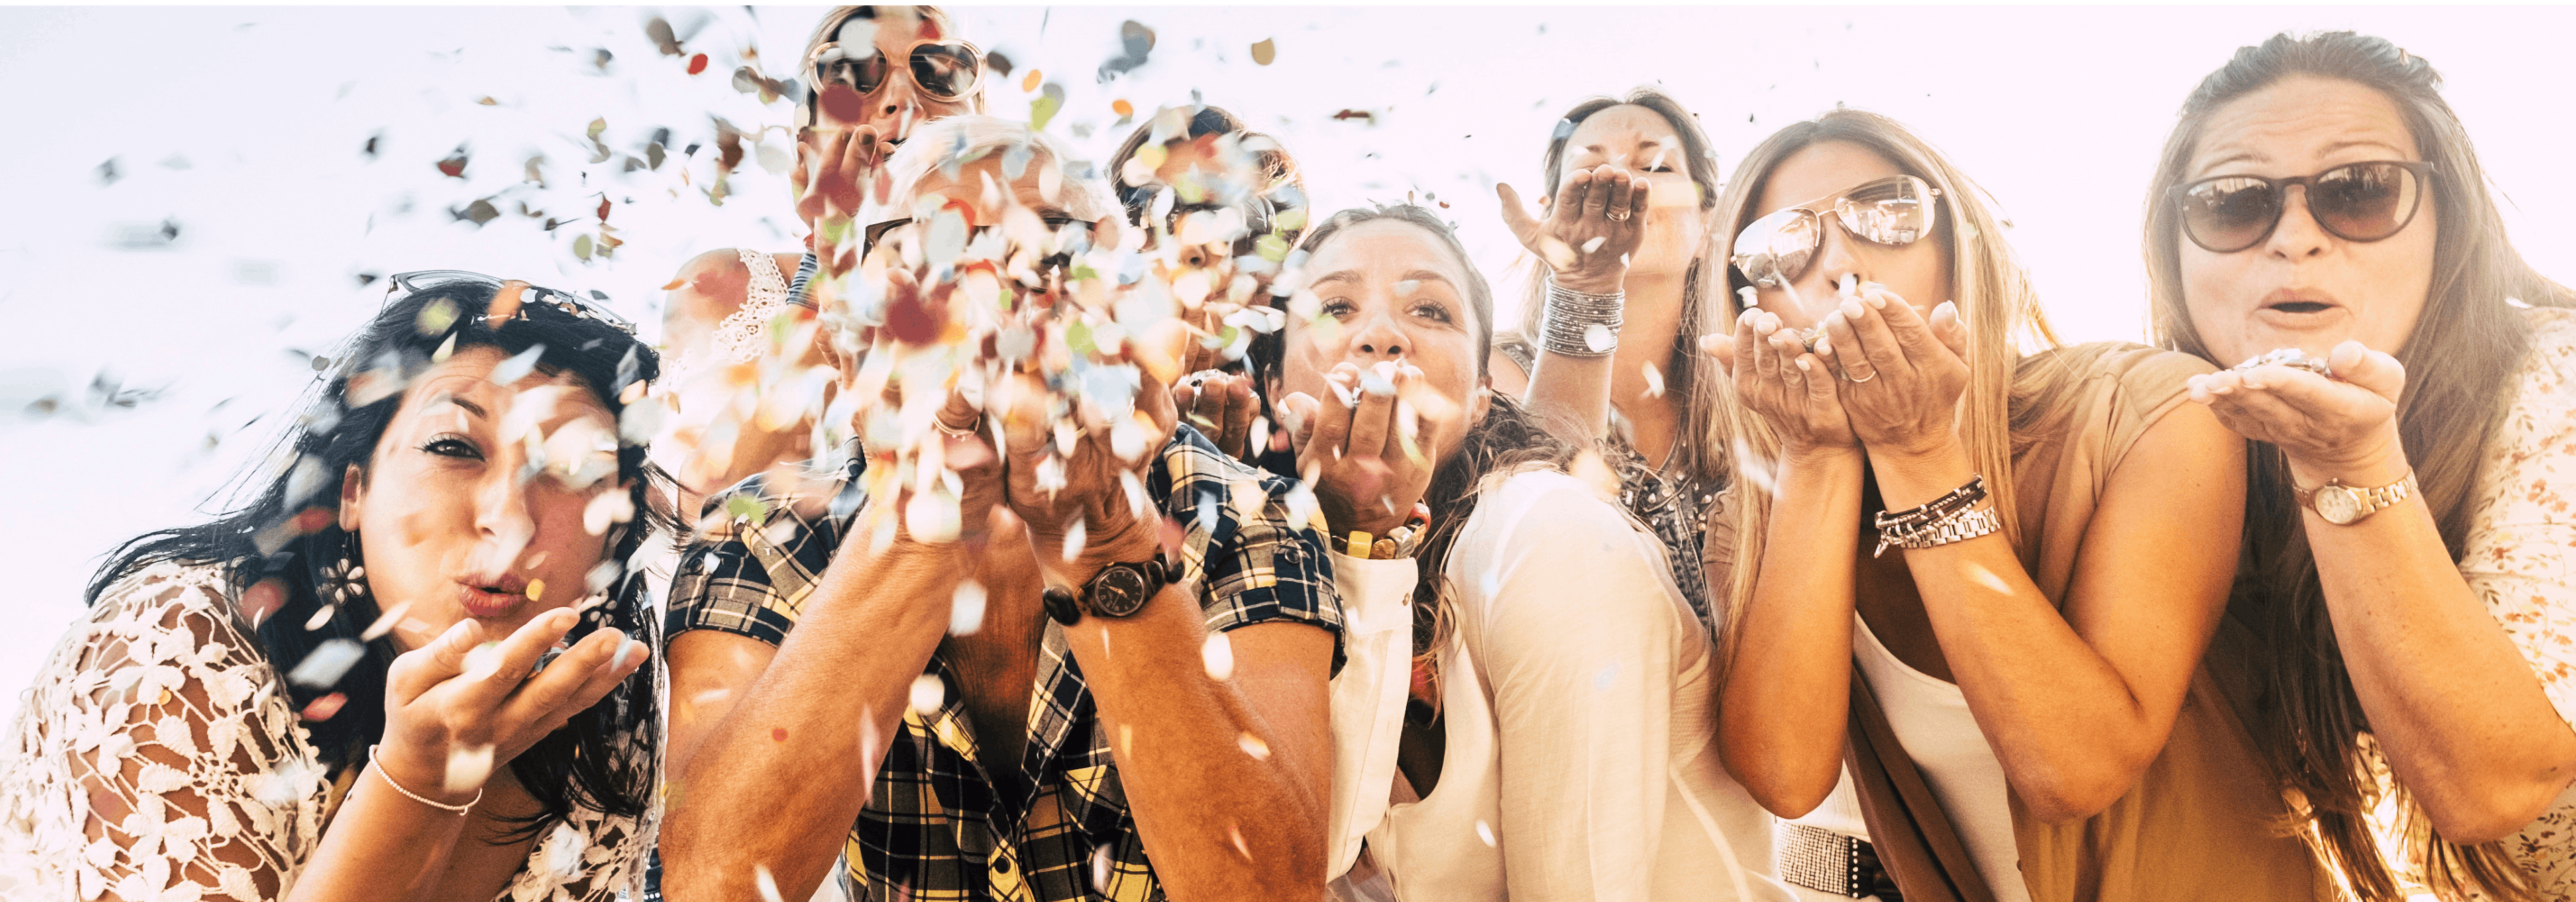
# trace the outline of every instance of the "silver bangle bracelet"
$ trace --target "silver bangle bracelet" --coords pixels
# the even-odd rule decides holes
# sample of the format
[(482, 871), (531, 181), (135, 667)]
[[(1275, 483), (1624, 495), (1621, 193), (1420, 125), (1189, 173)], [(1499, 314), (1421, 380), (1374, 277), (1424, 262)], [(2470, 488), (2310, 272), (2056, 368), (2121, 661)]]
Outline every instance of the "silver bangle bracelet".
[(1538, 339), (1542, 348), (1550, 353), (1587, 358), (1607, 356), (1615, 352), (1619, 332), (1624, 323), (1624, 293), (1598, 294), (1574, 291), (1559, 286), (1551, 276), (1546, 283), (1545, 310)]
[(1882, 528), (1879, 543), (1872, 556), (1879, 556), (1890, 547), (1900, 547), (1911, 550), (1930, 548), (1967, 540), (1999, 532), (2003, 523), (1992, 507), (1978, 510), (1956, 512), (1915, 528), (1901, 531), (1895, 527)]

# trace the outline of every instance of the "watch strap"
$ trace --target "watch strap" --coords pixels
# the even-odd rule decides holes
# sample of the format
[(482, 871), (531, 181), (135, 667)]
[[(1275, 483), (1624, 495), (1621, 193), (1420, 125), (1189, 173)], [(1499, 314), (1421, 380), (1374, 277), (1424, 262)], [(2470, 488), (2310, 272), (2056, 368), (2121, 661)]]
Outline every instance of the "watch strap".
[(2316, 493), (2327, 488), (2342, 488), (2350, 491), (2361, 499), (2362, 510), (2344, 525), (2356, 522), (2374, 513), (2397, 505), (2418, 492), (2417, 475), (2410, 469), (2401, 479), (2385, 485), (2366, 488), (2348, 485), (2339, 479), (2331, 479), (2325, 484), (2314, 489), (2293, 486), (2293, 492), (2300, 506), (2323, 513), (2315, 504)]

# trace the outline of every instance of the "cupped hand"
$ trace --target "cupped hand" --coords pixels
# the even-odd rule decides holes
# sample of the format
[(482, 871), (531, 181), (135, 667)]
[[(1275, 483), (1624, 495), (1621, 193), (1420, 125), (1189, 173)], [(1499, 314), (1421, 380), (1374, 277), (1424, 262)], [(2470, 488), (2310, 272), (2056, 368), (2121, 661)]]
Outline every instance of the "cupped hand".
[(1838, 392), (1856, 437), (1874, 453), (1920, 456), (1955, 441), (1956, 407), (1968, 381), (1967, 349), (1968, 333), (1952, 302), (1944, 301), (1927, 318), (1904, 299), (1875, 284), (1865, 284), (1845, 293), (1837, 309), (1826, 317), (1816, 354), (1845, 375)]
[(1527, 213), (1517, 192), (1506, 183), (1497, 186), (1504, 222), (1522, 246), (1551, 265), (1556, 283), (1567, 290), (1605, 295), (1621, 291), (1630, 256), (1642, 241), (1650, 181), (1644, 176), (1608, 164), (1568, 174), (1542, 220)]
[(2187, 382), (2191, 399), (2207, 406), (2228, 428), (2249, 439), (2280, 446), (2296, 472), (2318, 474), (2313, 483), (2328, 478), (2377, 478), (2366, 470), (2403, 457), (2396, 426), (2396, 404), (2407, 378), (2402, 364), (2387, 353), (2368, 349), (2357, 341), (2346, 341), (2330, 349), (2328, 363), (2334, 378), (2277, 364), (2192, 376)]
[(1300, 471), (1311, 485), (1330, 532), (1338, 536), (1359, 530), (1382, 536), (1403, 524), (1426, 493), (1441, 449), (1463, 434), (1460, 412), (1447, 410), (1447, 402), (1431, 395), (1418, 368), (1384, 361), (1367, 370), (1345, 361), (1325, 375), (1332, 388), (1322, 400), (1300, 392), (1281, 400), (1282, 418), (1288, 421)]
[(481, 621), (464, 619), (425, 646), (399, 656), (388, 671), (387, 718), (377, 762), (400, 785), (414, 792), (443, 795), (458, 803), (475, 796), (492, 772), (596, 703), (644, 664), (651, 648), (614, 629), (600, 629), (571, 646), (540, 671), (531, 673), (540, 657), (559, 642), (578, 619), (572, 608), (560, 608), (540, 614), (507, 636), (493, 636)]
[(1711, 335), (1701, 338), (1701, 350), (1716, 358), (1733, 383), (1737, 400), (1767, 421), (1780, 436), (1786, 454), (1856, 449), (1859, 443), (1840, 399), (1833, 369), (1819, 355), (1807, 351), (1797, 330), (1785, 327), (1778, 315), (1750, 308), (1740, 316), (1733, 336)]
[[(987, 390), (986, 414), (998, 417), (1003, 438), (1004, 498), (1011, 510), (1026, 522), (1043, 562), (1070, 561), (1076, 565), (1140, 561), (1152, 556), (1160, 544), (1159, 508), (1144, 487), (1146, 473), (1176, 429), (1177, 413), (1169, 389), (1141, 370), (1133, 410), (1108, 409), (1087, 401), (1060, 415), (1053, 397), (1033, 374), (1010, 373)], [(1082, 535), (1082, 546), (1065, 555), (1069, 536)]]
[(1171, 396), (1182, 420), (1209, 437), (1228, 456), (1246, 460), (1252, 424), (1259, 407), (1252, 388), (1252, 376), (1241, 374), (1229, 374), (1215, 369), (1205, 369), (1193, 373), (1171, 386)]
[(798, 217), (810, 226), (830, 218), (848, 219), (858, 213), (890, 147), (873, 127), (864, 125), (845, 129), (801, 129), (797, 143), (797, 163), (790, 175)]

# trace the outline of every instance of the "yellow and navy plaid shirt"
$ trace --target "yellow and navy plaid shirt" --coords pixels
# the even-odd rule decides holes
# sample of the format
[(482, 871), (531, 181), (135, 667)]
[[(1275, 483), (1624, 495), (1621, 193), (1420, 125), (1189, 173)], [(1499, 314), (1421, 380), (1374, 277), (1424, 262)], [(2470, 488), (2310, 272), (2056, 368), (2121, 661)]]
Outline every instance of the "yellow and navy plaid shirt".
[[(845, 844), (852, 881), (872, 900), (1145, 900), (1162, 898), (1117, 777), (1109, 737), (1100, 729), (1093, 700), (1056, 624), (1046, 627), (1019, 780), (999, 783), (984, 775), (957, 678), (942, 655), (934, 653), (925, 671), (946, 686), (945, 703), (931, 714), (909, 711)], [(1342, 665), (1343, 614), (1321, 541), (1309, 525), (1291, 520), (1284, 498), (1291, 483), (1247, 468), (1184, 425), (1149, 469), (1147, 491), (1188, 530), (1183, 555), (1212, 632), (1271, 622), (1309, 623), (1335, 633), (1334, 672)], [(771, 494), (756, 476), (710, 502), (708, 510), (734, 510), (735, 518), (688, 549), (672, 583), (666, 637), (690, 630), (719, 630), (779, 645), (796, 624), (800, 609), (849, 531), (860, 505), (864, 455), (852, 453), (825, 509), (803, 515)], [(1009, 799), (1003, 785), (1025, 787)]]

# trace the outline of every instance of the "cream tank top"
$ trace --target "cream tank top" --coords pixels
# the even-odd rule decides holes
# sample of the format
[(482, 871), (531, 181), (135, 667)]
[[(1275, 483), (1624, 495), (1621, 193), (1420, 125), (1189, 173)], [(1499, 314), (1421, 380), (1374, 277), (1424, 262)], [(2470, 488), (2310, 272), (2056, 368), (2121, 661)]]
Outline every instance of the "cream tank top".
[(2019, 869), (2019, 851), (2008, 802), (2008, 790), (1999, 759), (1974, 720), (1961, 690), (1954, 684), (1923, 673), (1898, 659), (1855, 613), (1853, 644), (1857, 666), (1880, 702), (1894, 735), (1941, 803), (1997, 902), (2029, 902), (2030, 896)]

